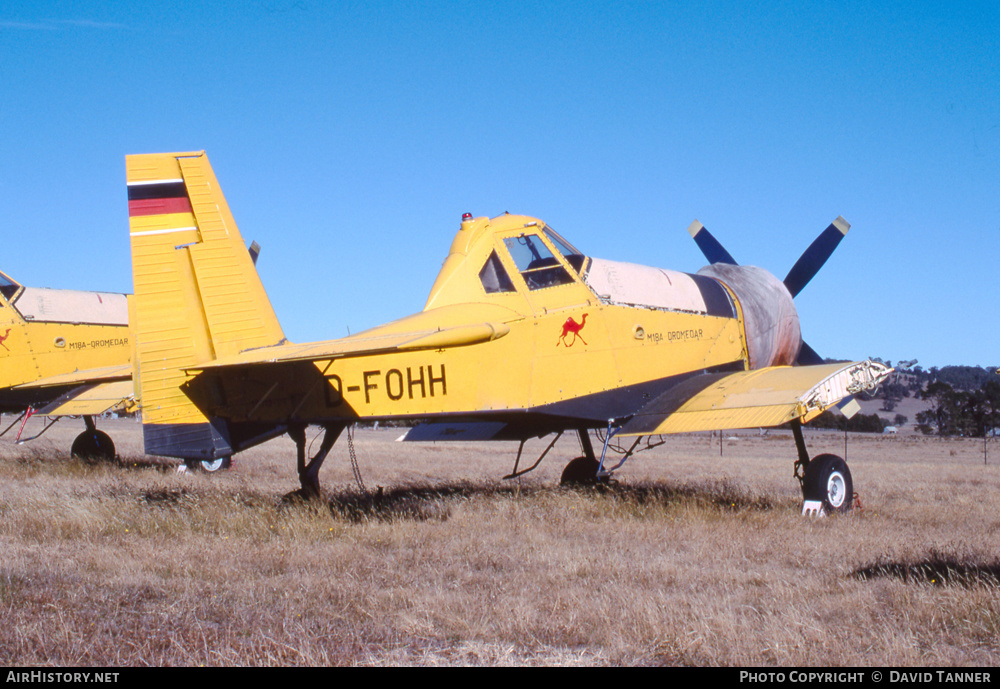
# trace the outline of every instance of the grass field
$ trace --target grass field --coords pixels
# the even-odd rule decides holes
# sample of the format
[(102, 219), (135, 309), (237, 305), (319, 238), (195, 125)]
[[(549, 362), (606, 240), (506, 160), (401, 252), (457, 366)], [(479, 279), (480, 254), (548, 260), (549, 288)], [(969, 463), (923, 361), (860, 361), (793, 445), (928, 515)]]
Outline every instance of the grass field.
[[(345, 664), (772, 665), (996, 665), (1000, 656), (1000, 443), (991, 440), (984, 466), (983, 441), (851, 436), (847, 451), (862, 509), (826, 519), (801, 518), (797, 483), (790, 477), (796, 449), (788, 433), (727, 437), (720, 456), (719, 438), (680, 435), (628, 462), (614, 487), (601, 491), (560, 489), (557, 479), (565, 461), (579, 453), (576, 439), (564, 437), (537, 471), (513, 483), (498, 479), (511, 468), (516, 444), (405, 444), (393, 442), (398, 431), (359, 431), (354, 444), (369, 493), (363, 494), (353, 480), (345, 438), (337, 445), (322, 472), (329, 505), (283, 504), (282, 495), (295, 488), (294, 445), (284, 437), (237, 457), (234, 470), (218, 475), (176, 473), (172, 464), (142, 457), (140, 428), (131, 421), (105, 422), (123, 457), (121, 466), (91, 466), (68, 459), (67, 449), (78, 428), (67, 420), (27, 447), (0, 441), (0, 665), (296, 665)], [(810, 452), (844, 452), (844, 435), (806, 431)], [(536, 440), (525, 454), (545, 446)]]

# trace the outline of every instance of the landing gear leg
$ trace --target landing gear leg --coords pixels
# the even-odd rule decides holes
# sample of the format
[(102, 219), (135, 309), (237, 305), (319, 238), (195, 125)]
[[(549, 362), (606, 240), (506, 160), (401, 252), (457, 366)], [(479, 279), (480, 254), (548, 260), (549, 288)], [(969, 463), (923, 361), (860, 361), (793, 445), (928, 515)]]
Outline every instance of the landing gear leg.
[(565, 468), (561, 476), (561, 485), (589, 485), (598, 483), (598, 472), (601, 464), (596, 457), (587, 429), (577, 429), (584, 455), (571, 460)]
[(794, 464), (794, 476), (802, 485), (804, 478), (804, 473), (810, 462), (810, 458), (805, 444), (800, 421), (796, 419), (790, 422), (798, 453), (798, 458)]
[(86, 430), (74, 440), (71, 450), (71, 455), (89, 461), (112, 461), (115, 457), (115, 447), (110, 437), (104, 432), (97, 430), (93, 417), (88, 415), (84, 417)]
[(297, 451), (297, 469), (301, 487), (299, 493), (303, 498), (311, 499), (320, 497), (319, 471), (327, 455), (342, 431), (347, 424), (332, 424), (324, 426), (324, 435), (319, 452), (306, 463), (306, 441), (305, 434), (306, 426), (302, 424), (289, 425), (288, 433), (295, 443)]
[(798, 450), (799, 458), (795, 463), (795, 477), (799, 479), (805, 502), (820, 502), (826, 513), (846, 513), (852, 509), (854, 500), (853, 485), (851, 473), (844, 459), (832, 454), (823, 454), (810, 459), (805, 445), (800, 423), (797, 419), (791, 423), (792, 428)]

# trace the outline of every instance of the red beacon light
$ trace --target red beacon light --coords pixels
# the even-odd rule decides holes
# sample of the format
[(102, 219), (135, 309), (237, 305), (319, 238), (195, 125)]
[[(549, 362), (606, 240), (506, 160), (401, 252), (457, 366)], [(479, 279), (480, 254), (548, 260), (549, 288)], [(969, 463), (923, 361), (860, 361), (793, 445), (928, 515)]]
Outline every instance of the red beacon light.
[(462, 214), (462, 222), (464, 223), (472, 220), (473, 218), (472, 214), (468, 212)]

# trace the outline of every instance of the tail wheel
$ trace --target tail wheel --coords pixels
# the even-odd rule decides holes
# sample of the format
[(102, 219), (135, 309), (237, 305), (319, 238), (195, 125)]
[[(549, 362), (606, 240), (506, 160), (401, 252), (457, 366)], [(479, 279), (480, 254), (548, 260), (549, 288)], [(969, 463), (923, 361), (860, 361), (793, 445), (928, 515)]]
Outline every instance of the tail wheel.
[(115, 446), (110, 437), (104, 432), (95, 429), (84, 431), (74, 441), (71, 448), (71, 455), (89, 462), (110, 461), (115, 460)]
[(845, 461), (838, 456), (831, 454), (822, 454), (812, 459), (806, 467), (803, 480), (803, 494), (805, 499), (821, 501), (826, 511), (845, 513), (853, 507), (853, 483), (850, 471)]
[(562, 472), (560, 485), (592, 485), (598, 483), (597, 473), (599, 469), (599, 462), (595, 459), (584, 456), (580, 456), (570, 461)]
[(201, 460), (200, 464), (202, 470), (209, 473), (213, 473), (231, 468), (231, 456), (224, 456), (209, 460)]
[(213, 473), (225, 470), (231, 468), (231, 456), (225, 456), (207, 460), (186, 460), (185, 463), (190, 471), (203, 471), (209, 473)]

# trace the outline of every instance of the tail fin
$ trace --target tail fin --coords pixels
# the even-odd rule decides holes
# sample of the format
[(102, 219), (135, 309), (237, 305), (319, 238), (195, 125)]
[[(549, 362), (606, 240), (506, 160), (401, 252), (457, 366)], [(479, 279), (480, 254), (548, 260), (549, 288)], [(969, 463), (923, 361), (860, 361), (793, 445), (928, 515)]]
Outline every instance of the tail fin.
[(132, 327), (136, 342), (137, 391), (142, 404), (146, 453), (194, 459), (202, 459), (230, 455), (239, 448), (227, 423), (208, 418), (181, 387), (192, 378), (184, 369), (247, 349), (277, 344), (285, 338), (205, 153), (193, 152), (126, 156), (135, 307)]

